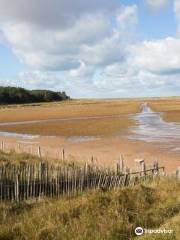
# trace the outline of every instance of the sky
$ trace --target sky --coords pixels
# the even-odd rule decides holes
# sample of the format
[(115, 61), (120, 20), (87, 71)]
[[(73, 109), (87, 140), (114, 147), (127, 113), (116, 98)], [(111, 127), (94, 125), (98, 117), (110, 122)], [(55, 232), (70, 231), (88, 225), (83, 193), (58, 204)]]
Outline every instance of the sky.
[(89, 1), (81, 0), (0, 0), (0, 86), (16, 86), (31, 89), (48, 89), (58, 91), (65, 91), (73, 98), (106, 98), (164, 96), (180, 96), (180, 0), (93, 0)]

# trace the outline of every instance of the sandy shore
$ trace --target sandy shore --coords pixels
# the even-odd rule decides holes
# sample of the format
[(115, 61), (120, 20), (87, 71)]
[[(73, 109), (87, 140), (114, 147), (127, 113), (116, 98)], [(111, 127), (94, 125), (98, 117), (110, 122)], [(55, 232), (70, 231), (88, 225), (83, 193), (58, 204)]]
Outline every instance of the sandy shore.
[[(1, 109), (0, 119), (2, 131), (6, 131), (11, 133), (9, 136), (1, 132), (0, 141), (5, 141), (5, 150), (14, 149), (20, 152), (25, 152), (37, 154), (39, 145), (41, 148), (42, 156), (57, 158), (62, 160), (62, 151), (64, 148), (66, 161), (71, 160), (87, 162), (91, 160), (92, 155), (99, 165), (114, 167), (120, 156), (123, 155), (127, 167), (135, 168), (135, 159), (144, 159), (147, 164), (151, 164), (157, 159), (160, 165), (165, 166), (167, 172), (175, 171), (180, 165), (180, 125), (172, 122), (167, 122), (163, 120), (165, 115), (161, 113), (161, 106), (164, 106), (164, 102), (158, 100), (149, 101), (147, 106), (151, 106), (154, 111), (159, 105), (158, 112), (151, 111), (145, 104), (142, 110), (142, 99), (140, 100), (123, 100), (81, 101), (75, 101), (59, 104), (52, 104), (35, 107), (31, 106), (21, 107), (16, 107)], [(11, 123), (11, 126), (6, 126), (7, 122), (36, 121), (44, 120), (45, 122), (26, 124), (17, 124)], [(82, 118), (77, 121), (61, 121), (56, 124), (55, 118)], [(12, 132), (22, 134), (26, 133), (32, 135), (37, 135), (34, 139), (29, 136), (12, 135)], [(179, 109), (179, 102), (171, 103), (171, 108)], [(118, 114), (122, 118), (112, 117)], [(57, 137), (45, 137), (48, 135), (53, 135)], [(49, 124), (48, 120), (52, 121), (51, 125)], [(169, 105), (166, 104), (166, 108), (170, 105), (168, 98)], [(83, 120), (88, 117), (92, 119)], [(79, 136), (78, 138), (71, 136)], [(128, 139), (132, 136), (132, 140)]]
[(43, 137), (32, 139), (26, 139), (10, 137), (1, 137), (0, 140), (5, 142), (5, 148), (9, 149), (15, 147), (17, 151), (20, 146), (21, 151), (36, 153), (38, 146), (41, 146), (42, 154), (56, 158), (61, 158), (62, 154), (62, 149), (65, 149), (65, 156), (66, 160), (84, 161), (90, 161), (93, 155), (95, 160), (97, 159), (98, 164), (105, 166), (114, 166), (122, 153), (125, 163), (128, 167), (135, 168), (135, 159), (145, 159), (147, 164), (152, 164), (154, 160), (158, 160), (161, 166), (165, 166), (167, 172), (171, 172), (175, 171), (180, 164), (180, 153), (171, 151), (166, 148), (160, 143), (148, 143), (141, 141), (133, 140), (129, 140), (124, 137), (115, 137), (107, 138), (93, 139), (89, 141), (79, 141), (69, 140), (65, 138), (57, 137)]

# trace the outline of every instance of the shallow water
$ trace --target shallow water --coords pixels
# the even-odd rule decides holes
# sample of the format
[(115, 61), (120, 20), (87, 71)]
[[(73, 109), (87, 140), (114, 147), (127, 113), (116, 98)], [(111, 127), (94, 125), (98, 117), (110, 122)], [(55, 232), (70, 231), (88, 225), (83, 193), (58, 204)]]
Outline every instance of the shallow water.
[[(141, 112), (137, 114), (130, 115), (130, 118), (135, 120), (138, 124), (134, 127), (129, 129), (129, 133), (128, 138), (134, 140), (140, 140), (148, 142), (158, 142), (163, 143), (165, 148), (168, 146), (172, 151), (176, 152), (180, 152), (180, 124), (175, 123), (171, 123), (164, 121), (162, 117), (162, 113), (153, 112), (151, 108), (145, 103), (141, 105)], [(12, 122), (0, 123), (0, 126), (14, 125), (36, 123), (51, 122), (55, 121), (80, 120), (92, 119), (105, 118), (112, 118), (116, 116), (97, 116), (93, 117), (67, 118), (43, 120), (32, 121)], [(40, 135), (24, 134), (10, 132), (6, 132), (0, 131), (0, 136), (11, 137), (26, 139), (35, 139), (41, 136)], [(91, 136), (72, 136), (67, 138), (68, 141), (75, 142), (83, 142), (94, 141), (100, 139), (99, 137)], [(57, 137), (55, 136), (45, 136), (48, 137)]]
[[(152, 111), (150, 107), (146, 104), (142, 104), (141, 108), (141, 112), (137, 114), (131, 115), (131, 118), (135, 120), (137, 122), (137, 126), (130, 129), (130, 134), (128, 138), (131, 139), (138, 140), (142, 140), (148, 142), (157, 142), (173, 144), (179, 142), (180, 142), (180, 124), (169, 122), (164, 121), (162, 117), (162, 113), (157, 113)], [(176, 145), (176, 150), (179, 150), (177, 146)]]
[(30, 139), (35, 139), (39, 137), (39, 135), (24, 134), (10, 132), (6, 132), (0, 131), (0, 136), (5, 137), (13, 137), (17, 138)]
[[(26, 145), (39, 144), (39, 142), (29, 141), (24, 140), (26, 141), (21, 140), (23, 141), (17, 141), (17, 143)], [(30, 139), (28, 140), (32, 140), (34, 139)]]
[(90, 136), (71, 136), (73, 137), (68, 137), (67, 140), (73, 142), (86, 142), (98, 140), (100, 139), (100, 137)]

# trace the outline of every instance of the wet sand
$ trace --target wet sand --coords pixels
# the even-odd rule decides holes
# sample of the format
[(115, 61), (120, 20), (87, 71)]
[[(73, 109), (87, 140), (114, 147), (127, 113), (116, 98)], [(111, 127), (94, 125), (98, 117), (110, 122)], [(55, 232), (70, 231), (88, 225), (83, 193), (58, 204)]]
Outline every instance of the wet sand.
[(163, 113), (155, 112), (146, 104), (145, 103), (141, 105), (141, 112), (136, 114), (131, 114), (131, 118), (137, 122), (137, 125), (129, 130), (130, 134), (129, 138), (132, 139), (140, 140), (148, 142), (159, 142), (164, 143), (164, 146), (172, 147), (179, 146), (180, 138), (180, 125), (179, 123), (171, 122), (166, 122), (163, 118)]
[(33, 151), (37, 153), (37, 146), (41, 146), (42, 154), (48, 155), (57, 158), (61, 158), (62, 149), (65, 149), (65, 156), (67, 161), (69, 160), (82, 161), (80, 162), (90, 161), (92, 156), (96, 159), (101, 166), (112, 166), (116, 164), (119, 157), (122, 154), (125, 160), (126, 165), (131, 168), (135, 167), (135, 159), (145, 159), (147, 164), (152, 164), (155, 159), (159, 161), (160, 165), (165, 166), (167, 172), (175, 171), (180, 164), (180, 154), (177, 152), (173, 152), (165, 147), (160, 143), (149, 143), (142, 141), (134, 140), (130, 140), (124, 137), (117, 137), (96, 139), (88, 141), (80, 141), (80, 142), (69, 140), (65, 138), (56, 137), (52, 138), (46, 137), (42, 137), (30, 140), (20, 138), (6, 137), (0, 137), (1, 142), (3, 139), (7, 145), (7, 149), (15, 145), (17, 149), (17, 144), (20, 143), (22, 149), (26, 150), (32, 146)]
[(154, 113), (145, 103), (142, 106), (141, 112), (137, 114), (132, 114), (128, 116), (137, 122), (136, 126), (129, 128), (128, 132), (124, 135), (118, 135), (111, 137), (85, 136), (57, 137), (59, 136), (49, 137), (34, 135), (29, 135), (5, 133), (1, 132), (0, 135), (0, 140), (5, 142), (7, 148), (16, 147), (19, 143), (21, 146), (21, 150), (23, 151), (29, 150), (37, 152), (37, 147), (41, 145), (42, 154), (51, 156), (57, 158), (61, 158), (62, 149), (65, 149), (65, 154), (66, 160), (84, 161), (90, 161), (93, 155), (95, 160), (97, 159), (98, 164), (105, 166), (115, 166), (121, 154), (123, 155), (127, 166), (132, 168), (135, 167), (135, 159), (144, 159), (147, 164), (152, 164), (155, 160), (159, 161), (160, 165), (165, 166), (167, 172), (175, 171), (180, 164), (180, 125), (178, 124), (165, 122), (162, 118), (161, 113)]

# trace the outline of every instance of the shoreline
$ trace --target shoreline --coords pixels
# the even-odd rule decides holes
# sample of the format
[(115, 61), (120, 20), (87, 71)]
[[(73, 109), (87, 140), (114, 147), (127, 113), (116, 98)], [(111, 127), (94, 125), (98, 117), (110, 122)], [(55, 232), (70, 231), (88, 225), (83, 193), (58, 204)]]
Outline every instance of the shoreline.
[(4, 141), (5, 145), (5, 148), (12, 148), (16, 147), (20, 144), (21, 151), (29, 153), (31, 151), (37, 154), (38, 148), (40, 146), (42, 150), (42, 154), (45, 153), (49, 157), (61, 159), (62, 155), (63, 148), (65, 152), (65, 161), (71, 161), (88, 162), (92, 160), (92, 156), (99, 166), (104, 166), (111, 167), (115, 166), (121, 154), (123, 156), (126, 166), (131, 168), (135, 167), (135, 159), (144, 159), (147, 165), (151, 165), (156, 160), (158, 160), (160, 165), (165, 167), (166, 172), (170, 173), (176, 171), (180, 164), (180, 154), (175, 152), (170, 151), (162, 146), (164, 144), (151, 143), (147, 143), (142, 141), (136, 140), (128, 140), (127, 138), (123, 137), (103, 138), (90, 141), (80, 142), (73, 142), (69, 141), (65, 138), (59, 137), (42, 137), (31, 140), (27, 139), (7, 137), (0, 137), (0, 141)]

